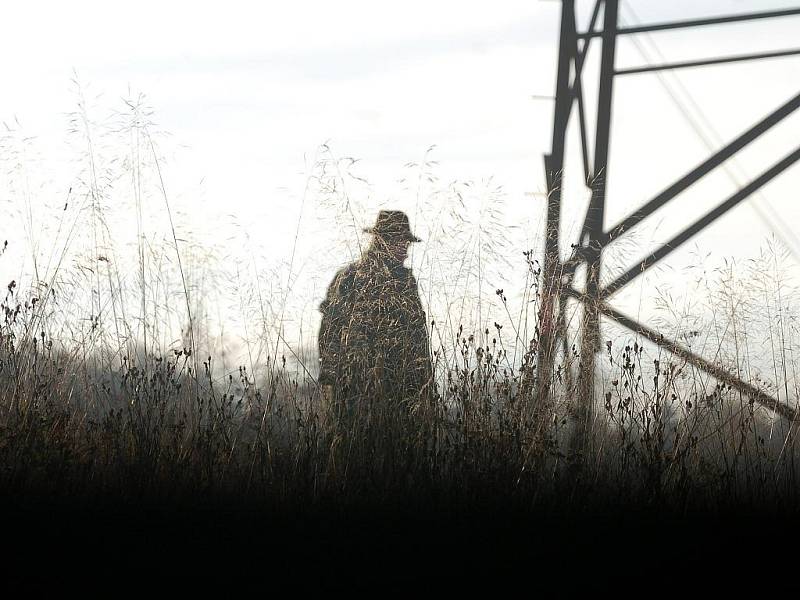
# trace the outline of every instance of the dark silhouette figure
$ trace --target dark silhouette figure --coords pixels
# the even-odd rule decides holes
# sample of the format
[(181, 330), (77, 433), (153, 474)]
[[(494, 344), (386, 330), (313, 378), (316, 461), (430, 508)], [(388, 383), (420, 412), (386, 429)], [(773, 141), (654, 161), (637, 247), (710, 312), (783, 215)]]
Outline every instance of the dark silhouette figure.
[(410, 243), (422, 241), (412, 234), (406, 214), (400, 211), (380, 211), (374, 227), (364, 230), (373, 234), (371, 244), (358, 260), (337, 272), (320, 307), (322, 319), (319, 335), (320, 381), (325, 402), (338, 412), (343, 410), (352, 415), (355, 409), (373, 410), (377, 407), (408, 406), (431, 391), (433, 378), (426, 321), (413, 273), (404, 264)]

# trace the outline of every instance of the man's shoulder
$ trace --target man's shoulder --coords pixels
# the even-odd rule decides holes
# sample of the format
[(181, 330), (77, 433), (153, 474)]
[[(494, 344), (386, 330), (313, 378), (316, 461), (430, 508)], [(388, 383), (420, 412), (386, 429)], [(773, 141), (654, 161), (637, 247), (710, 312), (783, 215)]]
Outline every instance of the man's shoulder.
[(354, 261), (345, 265), (338, 269), (334, 277), (334, 281), (342, 281), (346, 279), (350, 278), (354, 275), (358, 268), (358, 261)]
[(398, 275), (399, 277), (415, 284), (416, 286), (416, 279), (411, 268), (401, 265), (398, 271)]
[(361, 261), (357, 260), (345, 265), (339, 268), (334, 276), (331, 284), (335, 287), (339, 287), (344, 284), (352, 284), (353, 281), (360, 269)]
[(337, 271), (328, 287), (327, 293), (320, 305), (320, 310), (325, 311), (334, 304), (338, 304), (344, 296), (348, 294), (353, 287), (355, 276), (357, 269), (357, 263), (353, 262), (342, 267)]
[[(371, 281), (374, 277), (376, 269), (380, 271), (381, 265), (363, 259), (359, 259), (341, 267), (336, 273), (331, 284), (331, 290), (338, 290), (345, 291), (350, 289), (356, 285), (358, 280), (362, 280)], [(416, 279), (411, 268), (401, 265), (392, 267), (389, 272), (391, 272), (393, 278), (408, 281), (416, 285)]]

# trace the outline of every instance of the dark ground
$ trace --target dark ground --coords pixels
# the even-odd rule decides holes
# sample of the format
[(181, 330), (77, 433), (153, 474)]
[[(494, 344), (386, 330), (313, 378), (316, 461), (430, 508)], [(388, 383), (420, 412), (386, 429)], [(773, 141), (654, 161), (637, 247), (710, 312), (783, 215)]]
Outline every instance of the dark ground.
[(245, 589), (268, 596), (279, 592), (337, 591), (381, 595), (394, 591), (506, 594), (510, 593), (571, 595), (577, 592), (648, 595), (658, 592), (680, 597), (690, 593), (752, 590), (771, 595), (796, 578), (798, 516), (763, 515), (752, 509), (713, 514), (678, 514), (626, 507), (600, 511), (585, 507), (580, 515), (561, 512), (536, 513), (485, 504), (482, 509), (432, 510), (404, 507), (401, 502), (387, 509), (368, 504), (348, 509), (328, 507), (267, 509), (253, 506), (230, 508), (218, 502), (155, 507), (154, 503), (98, 501), (89, 505), (44, 498), (6, 499), (2, 513), (3, 585), (24, 590), (74, 590), (110, 595), (133, 590), (153, 593)]

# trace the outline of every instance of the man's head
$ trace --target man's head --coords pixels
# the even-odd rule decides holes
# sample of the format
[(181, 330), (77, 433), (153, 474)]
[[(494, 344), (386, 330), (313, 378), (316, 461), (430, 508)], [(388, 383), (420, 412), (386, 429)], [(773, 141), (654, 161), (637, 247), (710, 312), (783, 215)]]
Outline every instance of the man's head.
[(388, 261), (398, 263), (403, 263), (406, 259), (408, 255), (408, 250), (411, 243), (409, 240), (402, 238), (396, 238), (375, 236), (373, 240), (373, 248), (378, 251), (381, 256), (385, 257)]
[(409, 245), (414, 242), (422, 241), (411, 233), (408, 216), (403, 211), (381, 210), (378, 215), (376, 225), (363, 231), (374, 234), (373, 245), (390, 259), (401, 263), (406, 259)]

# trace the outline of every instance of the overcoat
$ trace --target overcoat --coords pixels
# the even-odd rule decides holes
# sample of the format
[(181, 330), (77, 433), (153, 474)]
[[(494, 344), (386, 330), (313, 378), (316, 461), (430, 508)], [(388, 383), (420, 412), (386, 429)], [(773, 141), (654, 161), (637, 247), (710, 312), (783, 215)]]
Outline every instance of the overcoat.
[(333, 386), (335, 396), (351, 407), (360, 400), (370, 402), (382, 399), (404, 403), (415, 400), (423, 390), (431, 388), (433, 377), (425, 313), (420, 300), (416, 280), (411, 271), (400, 263), (393, 263), (377, 251), (368, 250), (362, 258), (337, 272), (320, 307), (322, 318), (319, 336), (320, 384)]

